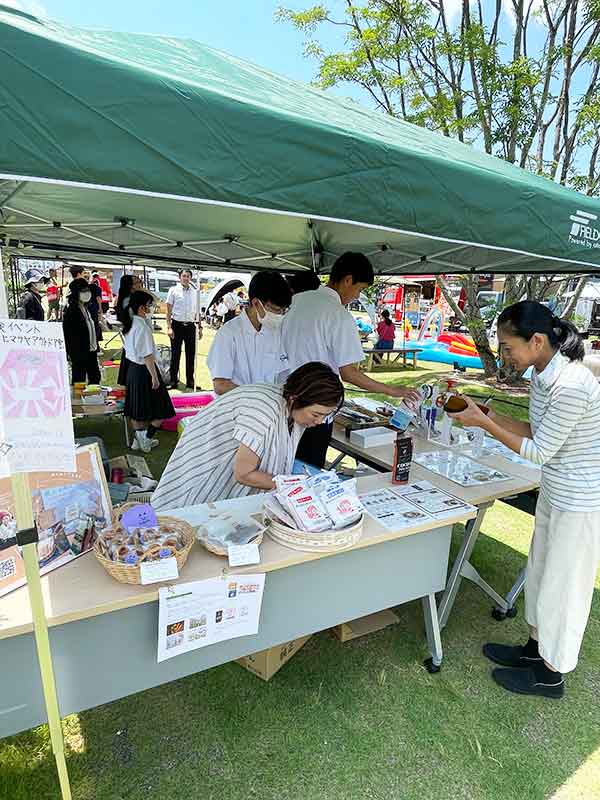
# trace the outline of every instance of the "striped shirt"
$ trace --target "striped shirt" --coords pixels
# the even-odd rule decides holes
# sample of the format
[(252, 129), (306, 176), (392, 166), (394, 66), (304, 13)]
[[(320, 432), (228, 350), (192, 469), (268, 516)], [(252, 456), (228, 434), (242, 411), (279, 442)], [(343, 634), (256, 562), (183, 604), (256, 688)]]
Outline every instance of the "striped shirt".
[(600, 385), (590, 371), (579, 361), (572, 361), (558, 352), (540, 374), (534, 369), (531, 384), (529, 414), (533, 438), (522, 439), (520, 456), (542, 466), (540, 492), (552, 506), (562, 510), (585, 512), (600, 511)]
[(167, 465), (152, 499), (154, 510), (173, 509), (256, 493), (261, 490), (238, 483), (234, 476), (234, 460), (240, 444), (244, 444), (259, 457), (258, 469), (269, 474), (289, 474), (292, 470), (296, 449), (304, 428), (294, 423), (291, 434), (288, 427), (288, 411), (282, 387), (263, 384), (256, 384), (239, 387), (219, 397), (210, 405), (198, 412), (186, 428)]

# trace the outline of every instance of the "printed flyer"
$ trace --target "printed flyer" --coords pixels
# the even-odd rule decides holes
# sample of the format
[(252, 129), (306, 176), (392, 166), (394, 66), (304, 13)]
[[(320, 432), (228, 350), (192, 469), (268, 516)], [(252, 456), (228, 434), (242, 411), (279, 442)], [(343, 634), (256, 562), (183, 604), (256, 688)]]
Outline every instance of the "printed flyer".
[(159, 588), (158, 662), (222, 641), (242, 636), (254, 635), (258, 632), (265, 578), (265, 573), (237, 575), (231, 574), (220, 577)]
[(60, 323), (41, 322), (26, 320), (0, 319), (0, 477), (22, 472), (50, 471), (71, 472), (75, 470), (75, 448), (72, 418), (70, 389), (63, 332)]
[[(57, 472), (33, 472), (27, 476), (32, 495), (33, 508), (39, 536), (38, 555), (41, 575), (65, 564), (91, 549), (99, 532), (111, 524), (112, 507), (109, 493), (97, 446), (91, 445), (76, 450), (76, 471), (67, 473)], [(10, 478), (0, 478), (0, 597), (25, 584), (24, 566), (16, 540), (16, 520)]]

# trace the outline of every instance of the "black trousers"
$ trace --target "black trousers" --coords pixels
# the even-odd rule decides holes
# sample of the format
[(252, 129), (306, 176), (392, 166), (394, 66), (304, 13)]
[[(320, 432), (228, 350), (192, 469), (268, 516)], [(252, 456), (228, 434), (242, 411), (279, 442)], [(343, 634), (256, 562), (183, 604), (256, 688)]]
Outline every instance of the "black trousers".
[(171, 383), (178, 383), (179, 369), (183, 342), (185, 345), (186, 373), (186, 382), (188, 387), (193, 387), (194, 383), (194, 372), (196, 337), (196, 328), (195, 323), (185, 323), (172, 320), (173, 339), (171, 341), (171, 356), (170, 373)]
[(101, 381), (101, 377), (97, 354), (96, 352), (90, 352), (85, 358), (75, 360), (71, 359), (72, 373), (72, 383), (83, 382), (87, 380), (88, 384), (99, 384)]
[(296, 459), (303, 461), (321, 469), (325, 466), (327, 452), (331, 439), (333, 427), (333, 423), (327, 423), (306, 429), (299, 442), (296, 454)]

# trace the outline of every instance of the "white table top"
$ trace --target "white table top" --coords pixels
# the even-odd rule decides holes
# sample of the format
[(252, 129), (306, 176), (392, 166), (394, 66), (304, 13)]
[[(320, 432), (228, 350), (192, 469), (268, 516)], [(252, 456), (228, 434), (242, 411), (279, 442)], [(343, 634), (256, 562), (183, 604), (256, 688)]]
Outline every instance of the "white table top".
[[(109, 576), (97, 561), (93, 553), (89, 553), (42, 577), (42, 588), (48, 624), (54, 626), (154, 601), (158, 598), (158, 584), (139, 586), (119, 583)], [(194, 545), (179, 580), (185, 582), (206, 579), (222, 575), (224, 571), (243, 572), (267, 572), (331, 556), (336, 553), (310, 553), (288, 549), (272, 540), (266, 535), (260, 547), (261, 565), (229, 569), (227, 560), (209, 553), (199, 544)], [(441, 520), (433, 520), (394, 532), (388, 530), (366, 514), (362, 537), (351, 549), (359, 549), (379, 543), (413, 535), (473, 518), (475, 513), (466, 514), (462, 512)], [(0, 599), (0, 639), (27, 633), (33, 629), (27, 589), (23, 587)], [(218, 502), (210, 506), (244, 515), (260, 511), (262, 507), (261, 495), (252, 495), (246, 498)], [(208, 504), (169, 512), (193, 525), (197, 525), (207, 518), (209, 511)], [(358, 490), (362, 493), (391, 485), (390, 474), (380, 474), (359, 479)], [(448, 492), (448, 482), (438, 479), (415, 464), (411, 478), (415, 480), (426, 479)]]
[[(465, 487), (444, 478), (414, 463), (411, 469), (411, 480), (428, 480), (441, 489), (473, 505), (477, 506), (539, 488), (540, 474), (539, 470), (512, 462), (500, 456), (483, 456), (474, 460), (512, 476), (512, 480), (493, 482), (471, 487)], [(378, 465), (382, 470), (389, 471), (393, 470), (394, 445), (390, 444), (374, 447), (364, 448), (356, 444), (346, 437), (345, 429), (334, 424), (332, 446), (339, 444), (342, 451), (350, 453)], [(448, 450), (442, 444), (428, 441), (413, 434), (413, 444), (416, 453), (431, 452), (437, 450)], [(462, 450), (451, 448), (458, 454), (465, 454)]]

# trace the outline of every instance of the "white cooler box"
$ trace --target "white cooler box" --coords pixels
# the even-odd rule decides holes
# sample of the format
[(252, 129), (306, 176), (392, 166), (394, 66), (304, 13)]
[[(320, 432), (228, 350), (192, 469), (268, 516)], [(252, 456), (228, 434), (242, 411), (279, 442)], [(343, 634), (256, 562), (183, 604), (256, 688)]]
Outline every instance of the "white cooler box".
[(396, 438), (396, 432), (387, 428), (381, 427), (373, 427), (350, 432), (350, 441), (354, 444), (363, 448), (367, 448), (383, 446), (393, 444)]

